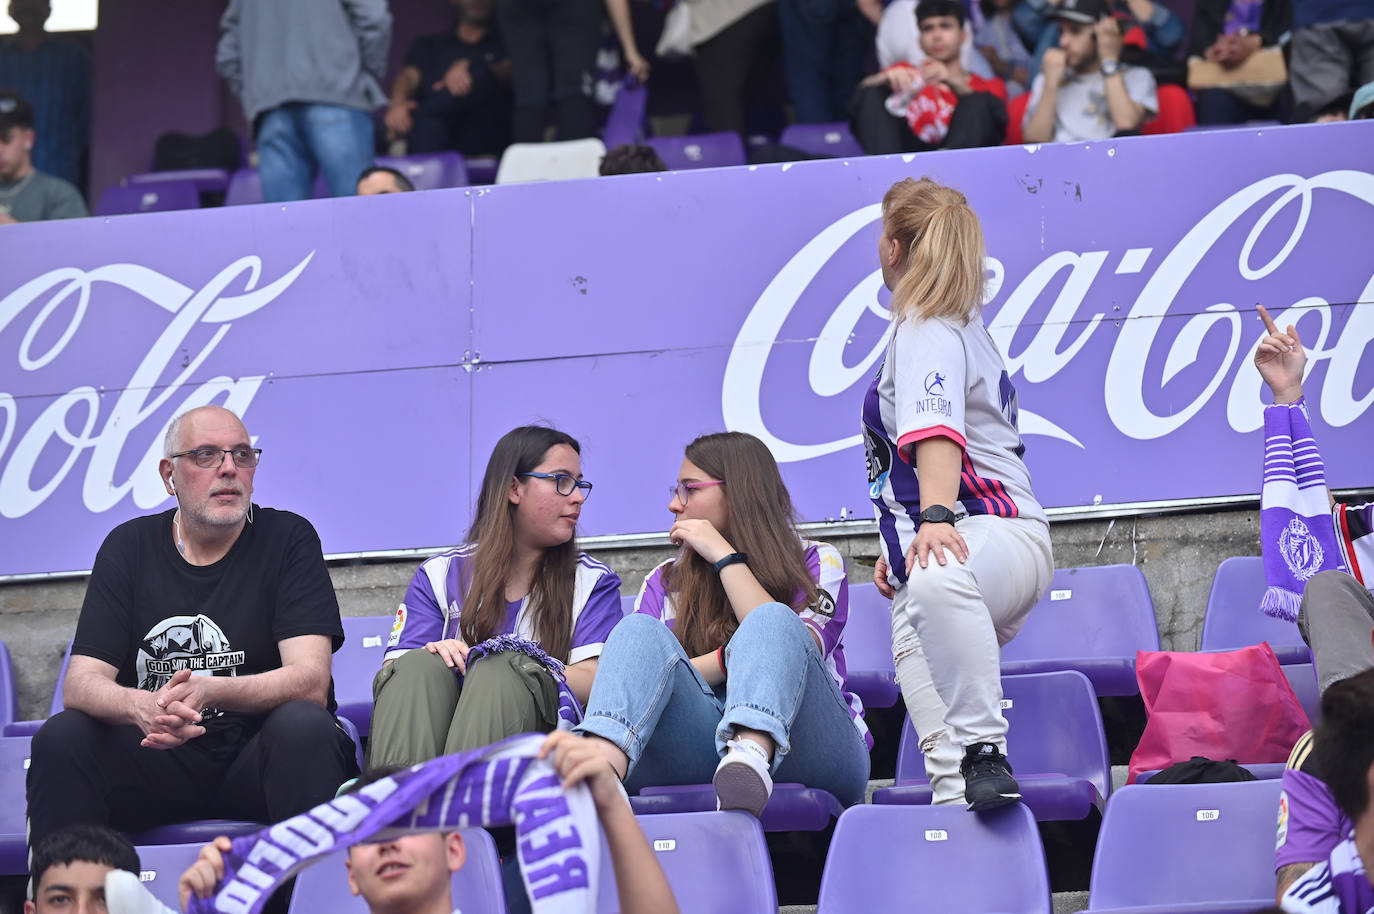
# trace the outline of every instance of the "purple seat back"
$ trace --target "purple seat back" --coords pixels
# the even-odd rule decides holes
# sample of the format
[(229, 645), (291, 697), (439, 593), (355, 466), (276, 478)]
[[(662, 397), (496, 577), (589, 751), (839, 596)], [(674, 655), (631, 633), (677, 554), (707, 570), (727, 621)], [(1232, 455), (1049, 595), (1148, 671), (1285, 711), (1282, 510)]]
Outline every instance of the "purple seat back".
[(656, 150), (670, 170), (682, 170), (745, 165), (747, 161), (743, 142), (738, 134), (731, 131), (678, 137), (652, 137), (645, 142)]
[[(758, 820), (744, 812), (704, 812), (640, 816), (638, 821), (663, 868), (681, 912), (729, 912), (733, 914), (774, 914), (778, 907), (768, 849)], [(608, 851), (603, 847), (597, 912), (611, 914), (620, 910), (615, 879)]]
[(372, 698), (372, 681), (382, 666), (387, 643), (392, 629), (394, 616), (346, 617), (342, 619), (345, 636), (344, 645), (333, 655), (332, 672), (339, 717), (349, 720), (361, 736), (370, 733), (373, 703)]
[(631, 77), (627, 77), (618, 90), (607, 119), (603, 132), (603, 142), (608, 150), (621, 145), (639, 143), (647, 105), (647, 89)]
[[(1272, 779), (1280, 779), (1287, 763), (1250, 763), (1239, 765), (1261, 780)], [(1163, 769), (1156, 769), (1142, 772), (1136, 776), (1135, 784), (1147, 784)]]
[(375, 159), (377, 165), (393, 168), (405, 174), (417, 190), (429, 190), (467, 186), (469, 182), (468, 171), (463, 156), (456, 152), (441, 152), (430, 154), (420, 154), (397, 157), (386, 156)]
[(891, 601), (880, 594), (874, 583), (850, 584), (849, 593), (849, 616), (842, 634), (846, 667), (846, 688), (858, 695), (865, 708), (894, 707), (900, 695), (891, 648)]
[(144, 173), (129, 176), (125, 182), (131, 186), (146, 184), (159, 184), (171, 181), (188, 181), (194, 185), (199, 193), (222, 193), (227, 190), (230, 178), (228, 170), (217, 168), (205, 168), (203, 169), (186, 169)]
[(865, 155), (864, 151), (845, 122), (818, 124), (794, 124), (787, 127), (782, 132), (779, 143), (813, 155), (833, 157), (859, 157)]
[[(450, 877), (454, 904), (465, 911), (505, 911), (506, 903), (499, 861), (494, 841), (487, 832), (479, 828), (460, 829), (466, 850), (466, 863)], [(353, 896), (349, 889), (345, 865), (346, 851), (339, 851), (326, 856), (298, 874), (287, 914), (368, 914), (368, 904), (359, 896)]]
[(1200, 650), (1233, 650), (1267, 641), (1282, 664), (1311, 662), (1311, 654), (1295, 623), (1269, 616), (1259, 611), (1259, 603), (1266, 589), (1262, 558), (1258, 556), (1230, 557), (1221, 562), (1214, 577), (1205, 612)]
[(10, 652), (4, 642), (0, 642), (0, 727), (7, 725), (15, 720), (18, 715), (18, 703), (17, 690)]
[(224, 202), (226, 206), (255, 204), (263, 202), (263, 195), (260, 175), (256, 168), (245, 167), (237, 170), (232, 174), (226, 190)]
[(1282, 665), (1282, 668), (1311, 724), (1315, 726), (1321, 720), (1321, 696), (1315, 666), (1311, 663)]
[(187, 181), (166, 181), (158, 183), (111, 187), (103, 193), (93, 215), (104, 216), (196, 209), (200, 206), (199, 193), (194, 183)]
[(1124, 786), (1114, 794), (1103, 820), (1092, 869), (1089, 910), (1150, 906), (1198, 910), (1211, 903), (1243, 903), (1251, 910), (1274, 903), (1273, 833), (1281, 780), (1259, 780), (1234, 783)]
[(0, 737), (0, 875), (20, 875), (28, 872), (26, 842), (26, 796), (25, 787), (31, 738), (27, 736)]
[(1034, 818), (1026, 807), (1016, 804), (978, 815), (958, 806), (856, 806), (843, 813), (835, 830), (825, 864), (816, 914), (905, 914), (910, 911), (999, 912), (1006, 914), (1048, 914), (1053, 908), (1043, 848)]
[(48, 717), (52, 716), (64, 709), (64, 683), (70, 664), (72, 652), (72, 644), (70, 641), (61, 662), (54, 688), (54, 692), (50, 704)]
[(151, 894), (173, 911), (180, 910), (178, 894), (178, 879), (196, 860), (203, 844), (195, 843), (146, 845), (137, 847), (140, 864), (142, 884)]
[(1144, 575), (1132, 565), (1109, 565), (1093, 567), (1056, 569), (1050, 591), (1030, 613), (1020, 633), (1002, 649), (1002, 674), (1007, 675), (1074, 669), (1086, 674), (1098, 695), (1131, 695), (1139, 693), (1134, 669), (1137, 650), (1159, 651), (1159, 636), (1152, 602)]
[[(839, 801), (827, 791), (793, 783), (776, 783), (760, 820), (764, 832), (795, 831), (822, 831), (843, 811)], [(717, 798), (712, 784), (646, 787), (630, 800), (632, 808), (638, 816), (713, 811), (717, 808)]]
[(622, 611), (623, 615), (631, 615), (635, 610), (635, 604), (637, 599), (637, 595), (626, 595), (622, 594), (620, 598)]

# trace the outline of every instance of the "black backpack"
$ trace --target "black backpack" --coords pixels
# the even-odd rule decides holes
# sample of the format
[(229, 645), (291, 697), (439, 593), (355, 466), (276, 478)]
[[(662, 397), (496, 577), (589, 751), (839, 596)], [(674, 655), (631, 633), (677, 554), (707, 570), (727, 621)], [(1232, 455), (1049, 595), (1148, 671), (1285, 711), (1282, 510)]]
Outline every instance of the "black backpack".
[(1149, 784), (1176, 784), (1233, 782), (1257, 780), (1256, 776), (1233, 760), (1216, 761), (1202, 756), (1193, 756), (1190, 760), (1177, 763), (1163, 770), (1149, 780)]

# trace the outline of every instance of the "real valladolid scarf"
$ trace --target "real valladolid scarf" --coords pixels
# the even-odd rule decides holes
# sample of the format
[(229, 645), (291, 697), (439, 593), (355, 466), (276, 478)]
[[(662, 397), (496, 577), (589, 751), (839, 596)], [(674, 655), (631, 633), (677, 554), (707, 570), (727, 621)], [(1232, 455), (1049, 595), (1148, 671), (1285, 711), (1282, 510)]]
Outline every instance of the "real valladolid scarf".
[[(408, 833), (478, 826), (515, 825), (520, 869), (535, 914), (595, 911), (601, 853), (599, 825), (589, 789), (583, 783), (564, 791), (550, 759), (536, 759), (544, 735), (521, 735), (472, 752), (444, 756), (387, 777), (254, 834), (233, 839), (233, 850), (225, 855), (225, 873), (215, 894), (208, 899), (191, 898), (187, 914), (258, 914), (273, 891), (320, 857), (355, 843)], [(139, 887), (146, 897), (133, 904), (141, 914), (166, 909)], [(110, 904), (112, 914), (131, 906)]]
[(1323, 462), (1313, 437), (1304, 400), (1295, 403), (1270, 405), (1264, 412), (1265, 450), (1261, 504), (1261, 541), (1267, 588), (1259, 606), (1265, 614), (1296, 622), (1305, 584), (1320, 571), (1345, 569), (1331, 516)]

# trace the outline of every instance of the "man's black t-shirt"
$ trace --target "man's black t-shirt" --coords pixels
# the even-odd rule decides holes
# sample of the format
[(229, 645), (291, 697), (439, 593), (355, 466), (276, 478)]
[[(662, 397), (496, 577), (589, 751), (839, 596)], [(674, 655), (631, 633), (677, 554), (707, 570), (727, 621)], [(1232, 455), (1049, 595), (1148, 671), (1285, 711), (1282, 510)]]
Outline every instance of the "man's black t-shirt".
[[(436, 152), (445, 149), (454, 149), (466, 155), (499, 153), (509, 141), (512, 98), (509, 88), (497, 78), (492, 66), (508, 59), (504, 47), (494, 28), (489, 26), (479, 41), (471, 45), (463, 41), (453, 31), (420, 37), (407, 49), (404, 64), (418, 69), (421, 76), (415, 99), (418, 106), (414, 114), (417, 125), (410, 138), (412, 153)], [(455, 97), (444, 88), (433, 89), (458, 60), (467, 60), (473, 88), (465, 95)]]
[[(97, 555), (78, 622), (72, 653), (97, 658), (118, 668), (117, 684), (156, 692), (178, 669), (189, 668), (195, 673), (225, 676), (251, 675), (280, 668), (279, 640), (306, 635), (328, 635), (336, 651), (344, 639), (337, 600), (323, 559), (320, 541), (312, 525), (297, 514), (254, 506), (254, 517), (222, 560), (205, 567), (190, 565), (175, 549), (172, 522), (175, 509), (125, 522), (108, 535)], [(331, 680), (328, 708), (336, 710)]]

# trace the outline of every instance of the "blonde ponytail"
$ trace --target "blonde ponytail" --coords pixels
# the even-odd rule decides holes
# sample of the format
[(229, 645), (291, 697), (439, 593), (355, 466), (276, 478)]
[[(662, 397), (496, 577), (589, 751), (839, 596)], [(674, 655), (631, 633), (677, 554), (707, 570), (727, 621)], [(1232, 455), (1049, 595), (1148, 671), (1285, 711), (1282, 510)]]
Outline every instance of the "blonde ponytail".
[(890, 306), (895, 320), (941, 318), (967, 323), (981, 310), (985, 280), (985, 245), (980, 223), (963, 194), (924, 177), (919, 181), (909, 178), (896, 183), (885, 193), (882, 206), (885, 235), (896, 241), (903, 254), (903, 272), (892, 291)]

